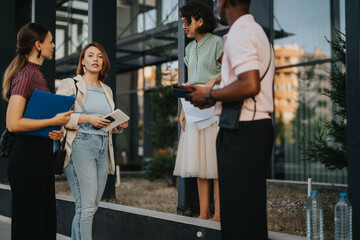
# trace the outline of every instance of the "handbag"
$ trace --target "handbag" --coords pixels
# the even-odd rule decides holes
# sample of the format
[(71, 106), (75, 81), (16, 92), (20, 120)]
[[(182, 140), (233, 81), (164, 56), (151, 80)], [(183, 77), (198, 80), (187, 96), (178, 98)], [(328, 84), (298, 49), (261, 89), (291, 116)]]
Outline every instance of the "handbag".
[(7, 158), (9, 157), (14, 146), (16, 142), (16, 138), (17, 138), (16, 134), (12, 132), (9, 132), (7, 128), (6, 127), (1, 136), (0, 143), (0, 157)]
[(221, 128), (230, 129), (235, 130), (233, 129), (238, 129), (239, 120), (241, 109), (243, 104), (243, 100), (239, 102), (223, 102), (222, 105), (222, 110), (219, 121), (219, 125)]
[[(219, 121), (219, 127), (226, 129), (233, 130), (234, 130), (238, 129), (239, 123), (239, 119), (243, 103), (243, 101), (239, 101), (241, 102), (222, 102), (222, 110)], [(265, 77), (268, 71), (271, 64), (272, 56), (272, 47), (270, 42), (270, 60), (267, 68), (264, 74), (260, 79), (260, 81)], [(255, 96), (252, 97), (252, 98), (254, 102), (254, 110), (253, 121), (255, 116), (256, 110), (256, 103)]]
[[(66, 133), (62, 141), (58, 141), (60, 142), (60, 146), (59, 149), (56, 150), (54, 154), (54, 162), (53, 160), (54, 166), (54, 173), (58, 175), (62, 175), (63, 171), (64, 164), (66, 156), (66, 151), (65, 146), (66, 142), (67, 132), (70, 130), (66, 130)], [(78, 92), (78, 88), (76, 84), (76, 80), (74, 79), (73, 78), (76, 91), (75, 97), (77, 97)]]
[(54, 162), (53, 160), (54, 166), (54, 173), (58, 175), (62, 175), (63, 171), (64, 164), (66, 156), (66, 152), (65, 148), (66, 138), (67, 133), (66, 133), (64, 138), (61, 142), (60, 140), (60, 148), (55, 151), (54, 156)]

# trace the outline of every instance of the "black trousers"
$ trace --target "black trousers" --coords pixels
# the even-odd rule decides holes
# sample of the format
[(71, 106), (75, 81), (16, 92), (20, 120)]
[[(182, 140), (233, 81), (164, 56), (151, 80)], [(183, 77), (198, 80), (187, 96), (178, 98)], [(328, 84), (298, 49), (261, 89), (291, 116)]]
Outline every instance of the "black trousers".
[(10, 157), (8, 173), (12, 194), (12, 213), (11, 236), (11, 240), (56, 240), (56, 212), (55, 193), (54, 176), (52, 156), (52, 151), (53, 141), (48, 138), (24, 135), (18, 135), (16, 143)]
[(271, 119), (248, 122), (240, 122), (239, 129), (235, 130), (224, 129), (220, 128), (217, 139), (217, 154), (219, 179), (222, 240), (261, 240), (268, 239), (267, 227), (266, 204), (266, 177), (268, 165), (271, 156), (273, 141), (273, 128)]

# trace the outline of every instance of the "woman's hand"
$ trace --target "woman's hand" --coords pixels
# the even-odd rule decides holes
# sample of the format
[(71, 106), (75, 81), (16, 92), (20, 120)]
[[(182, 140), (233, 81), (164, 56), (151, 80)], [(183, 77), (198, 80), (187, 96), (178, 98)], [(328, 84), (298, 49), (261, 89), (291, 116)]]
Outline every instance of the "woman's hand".
[(117, 127), (123, 128), (127, 128), (128, 126), (128, 121), (126, 121), (122, 123)]
[(205, 86), (206, 87), (208, 87), (212, 89), (214, 86), (214, 85), (219, 84), (220, 84), (221, 80), (221, 76), (217, 77), (213, 79), (209, 80), (210, 81), (206, 83)]
[(216, 78), (209, 80), (205, 85), (205, 87), (207, 87), (211, 89), (214, 87), (217, 82), (217, 78)]
[(123, 129), (128, 127), (128, 121), (127, 121), (125, 122), (124, 122), (120, 124), (115, 128), (119, 131), (121, 131)]
[(186, 118), (183, 108), (182, 108), (179, 121), (180, 121), (180, 125), (183, 131), (185, 132)]
[(57, 114), (56, 116), (52, 118), (53, 124), (54, 125), (58, 126), (62, 126), (66, 125), (69, 121), (70, 119), (70, 115), (74, 112), (71, 110), (69, 111)]
[(94, 127), (99, 128), (103, 128), (107, 126), (111, 123), (111, 121), (100, 117), (101, 116), (95, 115), (86, 115), (86, 117), (87, 123), (91, 124)]
[(59, 140), (63, 138), (64, 136), (64, 130), (62, 129), (60, 130), (54, 130), (51, 132), (49, 132), (49, 138), (53, 140)]

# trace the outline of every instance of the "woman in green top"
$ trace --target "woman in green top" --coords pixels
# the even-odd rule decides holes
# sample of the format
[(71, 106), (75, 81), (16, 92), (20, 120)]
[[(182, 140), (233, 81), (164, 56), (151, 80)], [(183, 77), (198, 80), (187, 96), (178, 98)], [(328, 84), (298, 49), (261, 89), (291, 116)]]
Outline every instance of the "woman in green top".
[[(193, 106), (184, 102), (179, 121), (182, 129), (179, 143), (174, 175), (185, 177), (197, 177), (199, 199), (200, 205), (200, 219), (210, 219), (210, 191), (211, 181), (214, 180), (215, 196), (215, 213), (212, 220), (220, 221), (219, 194), (216, 149), (216, 138), (218, 130), (218, 117), (213, 115), (213, 113), (205, 114), (199, 109), (189, 109), (197, 112), (196, 120), (186, 115), (186, 110)], [(221, 81), (220, 73), (221, 71), (221, 61), (224, 45), (222, 38), (211, 34), (217, 25), (215, 16), (207, 5), (199, 1), (191, 1), (180, 9), (180, 13), (185, 33), (188, 38), (195, 38), (192, 42), (188, 44), (185, 50), (185, 56), (184, 61), (188, 69), (188, 79), (190, 83), (213, 87)]]

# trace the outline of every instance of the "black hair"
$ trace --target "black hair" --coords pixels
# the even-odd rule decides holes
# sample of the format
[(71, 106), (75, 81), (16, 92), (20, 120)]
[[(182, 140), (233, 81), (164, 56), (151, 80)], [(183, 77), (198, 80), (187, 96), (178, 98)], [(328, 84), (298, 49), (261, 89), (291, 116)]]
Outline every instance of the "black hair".
[(217, 26), (217, 21), (213, 13), (208, 5), (198, 0), (193, 0), (184, 6), (180, 8), (180, 15), (181, 17), (186, 19), (187, 22), (190, 26), (191, 22), (191, 17), (192, 17), (197, 21), (201, 18), (202, 18), (204, 22), (202, 26), (197, 29), (197, 32), (200, 34), (208, 33), (212, 33)]
[(251, 0), (229, 0), (231, 5), (234, 6), (238, 5), (239, 4), (245, 4), (249, 6), (250, 6)]

